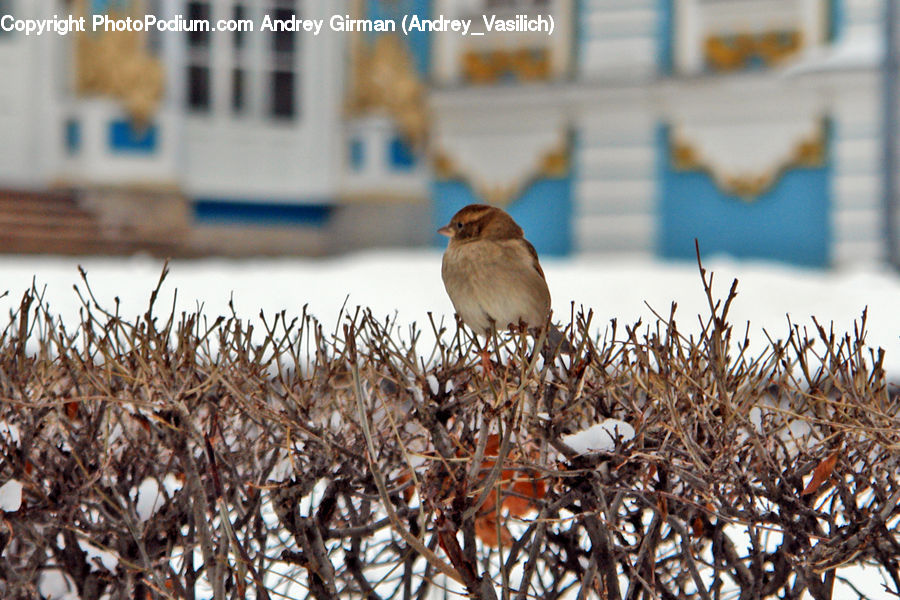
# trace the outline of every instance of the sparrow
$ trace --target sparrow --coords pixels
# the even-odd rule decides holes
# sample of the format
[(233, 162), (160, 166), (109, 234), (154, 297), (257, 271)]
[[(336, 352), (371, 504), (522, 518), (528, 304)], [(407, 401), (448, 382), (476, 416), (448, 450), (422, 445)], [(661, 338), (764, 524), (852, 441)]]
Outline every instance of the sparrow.
[[(450, 238), (442, 260), (442, 277), (445, 288), (460, 319), (476, 333), (489, 336), (493, 328), (508, 329), (523, 326), (530, 330), (541, 330), (548, 324), (551, 304), (550, 292), (535, 248), (525, 239), (523, 229), (503, 209), (481, 204), (472, 204), (463, 208), (455, 214), (447, 225), (437, 231)], [(564, 341), (562, 334), (551, 325), (548, 339), (552, 348), (559, 347)]]

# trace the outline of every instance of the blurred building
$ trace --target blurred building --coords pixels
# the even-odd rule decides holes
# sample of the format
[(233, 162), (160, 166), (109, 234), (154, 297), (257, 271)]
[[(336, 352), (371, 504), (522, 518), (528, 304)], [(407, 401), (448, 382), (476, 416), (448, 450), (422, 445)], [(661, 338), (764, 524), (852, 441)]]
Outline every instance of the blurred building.
[[(822, 265), (886, 258), (887, 247), (881, 152), (885, 128), (882, 106), (883, 0), (0, 0), (0, 12), (21, 19), (62, 15), (157, 16), (160, 20), (253, 22), (255, 31), (118, 32), (30, 36), (14, 31), (0, 34), (0, 188), (0, 250), (11, 251), (148, 251), (164, 254), (329, 253), (370, 246), (434, 244), (434, 230), (466, 203), (487, 202), (502, 205), (519, 221), (539, 251), (547, 253), (604, 252), (691, 258), (697, 237), (704, 252)], [(407, 17), (471, 20), (469, 32), (400, 32)], [(320, 33), (259, 31), (263, 19), (325, 21)], [(488, 31), (492, 15), (518, 28), (522, 15), (551, 22), (554, 31)], [(396, 23), (397, 32), (348, 31), (358, 20)]]

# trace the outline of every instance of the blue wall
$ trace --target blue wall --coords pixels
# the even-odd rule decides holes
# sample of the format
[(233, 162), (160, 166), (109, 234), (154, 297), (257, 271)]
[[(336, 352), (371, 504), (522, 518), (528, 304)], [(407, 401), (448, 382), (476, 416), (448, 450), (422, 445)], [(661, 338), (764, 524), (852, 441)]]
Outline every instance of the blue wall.
[(780, 260), (806, 266), (826, 266), (829, 262), (829, 196), (830, 168), (828, 159), (823, 167), (793, 169), (783, 174), (773, 187), (759, 197), (749, 201), (724, 193), (707, 173), (695, 171), (681, 172), (673, 170), (669, 158), (668, 128), (662, 126), (658, 135), (659, 229), (658, 251), (663, 257), (689, 259), (695, 257), (694, 238), (698, 238), (702, 254), (726, 253), (738, 257)]
[[(571, 230), (572, 210), (571, 177), (563, 178), (547, 178), (536, 181), (525, 190), (520, 197), (504, 208), (523, 229), (526, 237), (541, 255), (567, 255), (572, 249), (572, 234)], [(434, 182), (433, 187), (435, 229), (447, 224), (455, 213), (466, 205), (476, 203), (484, 203), (465, 182), (455, 180)], [(443, 248), (446, 244), (446, 237), (435, 234), (435, 244)]]

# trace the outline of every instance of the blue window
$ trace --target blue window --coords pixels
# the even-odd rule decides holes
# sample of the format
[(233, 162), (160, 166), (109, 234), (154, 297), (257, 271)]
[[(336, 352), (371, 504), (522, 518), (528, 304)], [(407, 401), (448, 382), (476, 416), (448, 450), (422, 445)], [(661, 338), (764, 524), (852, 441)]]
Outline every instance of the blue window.
[(71, 155), (77, 153), (81, 147), (81, 124), (78, 120), (70, 118), (65, 123), (65, 143), (67, 152)]
[(416, 158), (412, 149), (408, 143), (397, 135), (390, 141), (389, 148), (389, 158), (390, 166), (396, 170), (410, 170), (415, 166)]
[(355, 138), (350, 141), (349, 148), (349, 161), (353, 170), (358, 171), (363, 169), (365, 162), (365, 146), (363, 140)]
[(120, 152), (139, 153), (152, 153), (156, 150), (158, 134), (156, 125), (149, 125), (141, 127), (128, 120), (117, 120), (110, 123), (109, 134), (109, 144), (112, 149)]

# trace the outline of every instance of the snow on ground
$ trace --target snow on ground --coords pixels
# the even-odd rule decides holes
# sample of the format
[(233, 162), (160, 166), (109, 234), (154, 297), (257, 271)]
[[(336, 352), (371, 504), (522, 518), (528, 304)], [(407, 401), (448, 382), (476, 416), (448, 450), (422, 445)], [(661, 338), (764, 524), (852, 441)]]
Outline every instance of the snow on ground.
[[(289, 317), (301, 314), (303, 304), (332, 331), (342, 304), (368, 306), (380, 318), (396, 314), (401, 324), (416, 322), (426, 330), (423, 341), (427, 345), (429, 310), (452, 326), (453, 310), (440, 279), (440, 253), (436, 251), (384, 251), (327, 259), (264, 259), (240, 260), (213, 259), (172, 262), (156, 311), (163, 315), (171, 305), (173, 290), (178, 289), (178, 310), (193, 310), (201, 303), (207, 316), (229, 315), (228, 302), (232, 297), (237, 315), (254, 321), (262, 308), (270, 316), (284, 309)], [(859, 270), (814, 271), (768, 264), (711, 259), (704, 266), (715, 273), (715, 292), (724, 297), (734, 277), (739, 279), (739, 295), (729, 315), (740, 331), (749, 319), (754, 350), (765, 350), (764, 328), (776, 339), (787, 335), (789, 314), (793, 322), (812, 329), (812, 315), (826, 326), (833, 321), (837, 332), (852, 331), (853, 322), (868, 305), (868, 344), (886, 349), (886, 366), (893, 379), (900, 379), (900, 276), (886, 268), (871, 267)], [(602, 334), (611, 318), (618, 319), (620, 327), (642, 317), (645, 324), (655, 319), (645, 303), (666, 316), (672, 301), (678, 302), (677, 318), (683, 331), (695, 331), (698, 313), (707, 313), (706, 301), (696, 265), (689, 262), (658, 262), (649, 260), (585, 256), (568, 260), (544, 259), (543, 263), (553, 298), (556, 319), (568, 322), (571, 302), (595, 310), (594, 325)], [(112, 309), (116, 295), (122, 300), (122, 315), (133, 318), (143, 313), (161, 270), (161, 261), (145, 257), (123, 258), (77, 258), (7, 257), (0, 259), (0, 294), (8, 290), (10, 294), (0, 300), (0, 315), (16, 308), (23, 292), (35, 281), (39, 287), (45, 286), (52, 311), (62, 316), (66, 323), (77, 322), (79, 300), (71, 285), (81, 283), (76, 265), (83, 265), (99, 302)]]

